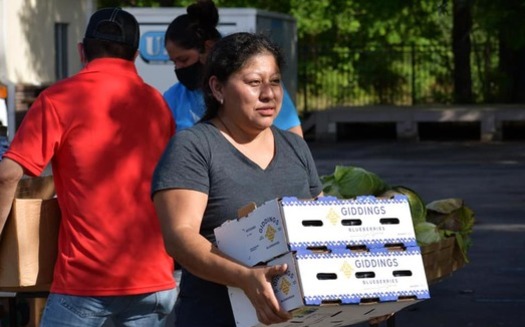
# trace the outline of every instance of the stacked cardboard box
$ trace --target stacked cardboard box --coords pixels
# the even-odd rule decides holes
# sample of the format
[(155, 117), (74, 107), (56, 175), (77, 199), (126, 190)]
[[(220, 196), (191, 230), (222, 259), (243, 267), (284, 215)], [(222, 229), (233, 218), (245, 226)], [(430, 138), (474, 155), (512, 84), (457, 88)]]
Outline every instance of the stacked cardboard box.
[[(342, 326), (357, 323), (394, 312), (429, 297), (428, 287), (420, 251), (417, 246), (407, 197), (401, 195), (388, 199), (367, 196), (349, 200), (343, 200), (332, 197), (325, 197), (314, 200), (300, 200), (296, 198), (286, 198), (269, 201), (242, 218), (229, 221), (215, 229), (218, 248), (230, 256), (249, 266), (264, 263), (269, 265), (287, 263), (289, 271), (273, 280), (274, 291), (283, 308), (294, 313), (292, 321), (275, 326)], [(237, 327), (258, 326), (255, 311), (241, 289), (228, 287)]]

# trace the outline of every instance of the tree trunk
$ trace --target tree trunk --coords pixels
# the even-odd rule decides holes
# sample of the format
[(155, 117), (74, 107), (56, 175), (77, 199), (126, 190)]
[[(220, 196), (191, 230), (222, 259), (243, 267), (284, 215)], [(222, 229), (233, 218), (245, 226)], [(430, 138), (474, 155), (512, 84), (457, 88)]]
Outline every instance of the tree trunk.
[[(500, 82), (501, 87), (500, 92), (501, 101), (507, 103), (525, 103), (525, 43), (523, 39), (522, 29), (520, 25), (525, 13), (522, 3), (524, 1), (511, 1), (507, 0), (501, 3), (502, 11), (506, 13), (511, 13), (510, 17), (501, 21), (499, 25), (499, 70), (503, 78)], [(522, 38), (520, 41), (519, 36)]]
[(500, 93), (501, 101), (507, 103), (525, 103), (525, 47), (516, 48), (509, 45), (503, 40), (500, 41), (499, 58), (499, 70), (503, 73), (504, 79), (501, 84), (502, 86)]
[(453, 0), (453, 29), (452, 34), (454, 62), (454, 71), (453, 75), (454, 81), (454, 103), (473, 103), (471, 68), (470, 61), (471, 46), (470, 33), (472, 25), (471, 4), (471, 0)]

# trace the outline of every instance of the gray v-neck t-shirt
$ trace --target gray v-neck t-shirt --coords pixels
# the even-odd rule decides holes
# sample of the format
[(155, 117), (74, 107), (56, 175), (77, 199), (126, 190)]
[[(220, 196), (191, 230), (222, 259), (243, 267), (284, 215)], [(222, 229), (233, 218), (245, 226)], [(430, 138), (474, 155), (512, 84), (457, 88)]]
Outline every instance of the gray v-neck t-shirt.
[(152, 190), (154, 192), (165, 189), (190, 189), (208, 194), (208, 204), (202, 221), (201, 232), (208, 240), (214, 242), (213, 229), (227, 220), (236, 218), (238, 209), (251, 202), (260, 205), (267, 201), (286, 196), (293, 196), (304, 199), (316, 197), (323, 189), (313, 160), (306, 142), (295, 134), (272, 127), (275, 141), (275, 155), (268, 167), (263, 169), (249, 159), (228, 142), (215, 126), (210, 123), (200, 123), (189, 129), (181, 131), (174, 136), (167, 147), (158, 165), (154, 175)]
[[(255, 202), (258, 206), (267, 201), (287, 196), (308, 199), (318, 196), (323, 189), (310, 151), (305, 141), (295, 134), (272, 127), (275, 143), (275, 155), (266, 169), (261, 168), (230, 144), (215, 126), (208, 122), (204, 122), (177, 133), (171, 140), (158, 164), (153, 178), (152, 193), (166, 189), (188, 189), (206, 193), (209, 197), (199, 233), (215, 244), (214, 229), (227, 220), (237, 218), (237, 210), (251, 202)], [(177, 326), (205, 326), (205, 320), (198, 324), (199, 318), (195, 314), (214, 316), (215, 326), (220, 326), (219, 321), (227, 322), (225, 326), (232, 322), (235, 327), (228, 297), (224, 286), (202, 280), (183, 270), (179, 299), (178, 308)]]

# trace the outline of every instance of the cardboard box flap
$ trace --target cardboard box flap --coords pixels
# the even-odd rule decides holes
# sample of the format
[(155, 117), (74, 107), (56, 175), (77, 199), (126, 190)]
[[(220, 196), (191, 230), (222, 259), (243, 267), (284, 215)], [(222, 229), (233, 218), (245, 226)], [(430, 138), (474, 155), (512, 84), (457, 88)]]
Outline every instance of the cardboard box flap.
[(255, 202), (251, 202), (246, 205), (238, 209), (237, 214), (237, 215), (239, 219), (247, 216), (252, 212), (257, 209), (257, 206)]

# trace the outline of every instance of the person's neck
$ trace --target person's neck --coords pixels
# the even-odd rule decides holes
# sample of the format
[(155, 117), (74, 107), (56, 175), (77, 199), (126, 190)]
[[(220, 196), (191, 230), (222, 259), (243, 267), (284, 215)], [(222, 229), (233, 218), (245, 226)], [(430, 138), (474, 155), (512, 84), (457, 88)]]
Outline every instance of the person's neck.
[(273, 159), (275, 152), (275, 147), (273, 135), (271, 129), (269, 128), (255, 132), (252, 134), (248, 133), (234, 124), (229, 124), (230, 121), (218, 115), (214, 123), (221, 126), (218, 128), (229, 143), (241, 153), (257, 165), (262, 169), (266, 169)]
[(221, 115), (217, 115), (217, 120), (219, 124), (223, 128), (218, 128), (221, 130), (234, 142), (240, 145), (248, 144), (264, 138), (267, 132), (266, 130), (259, 132), (250, 133), (243, 129), (239, 128), (233, 123), (225, 117), (221, 117)]

